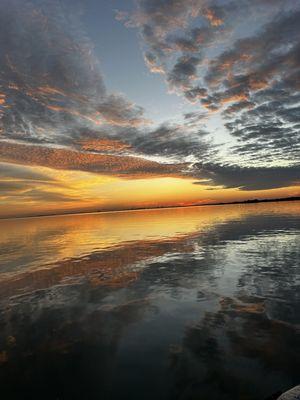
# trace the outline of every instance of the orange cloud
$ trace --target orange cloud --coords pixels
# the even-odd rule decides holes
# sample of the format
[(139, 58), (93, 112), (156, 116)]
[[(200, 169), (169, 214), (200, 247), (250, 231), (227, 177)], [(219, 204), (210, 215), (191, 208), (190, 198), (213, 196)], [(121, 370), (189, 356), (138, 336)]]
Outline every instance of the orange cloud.
[(53, 148), (38, 146), (34, 146), (4, 142), (0, 142), (0, 159), (7, 162), (34, 166), (35, 165), (43, 166), (58, 169), (79, 170), (93, 172), (110, 175), (121, 176), (131, 179), (132, 178), (138, 179), (148, 177), (177, 176), (183, 176), (182, 170), (184, 166), (183, 164), (161, 164), (157, 162), (143, 159), (138, 157), (96, 154), (61, 148)]
[(128, 144), (122, 143), (121, 141), (117, 140), (102, 138), (104, 139), (98, 139), (82, 140), (78, 141), (78, 143), (83, 150), (90, 151), (100, 151), (115, 152), (123, 150), (127, 150), (131, 148), (132, 147)]
[(0, 105), (6, 104), (5, 103), (6, 100), (5, 99), (6, 95), (4, 94), (0, 94)]
[(220, 102), (222, 105), (228, 103), (233, 102), (244, 101), (248, 100), (248, 95), (244, 93), (240, 93), (242, 94), (228, 95), (228, 96), (223, 98)]
[(215, 11), (212, 9), (208, 8), (204, 10), (203, 14), (205, 18), (209, 21), (212, 26), (217, 27), (223, 24), (224, 23), (223, 19), (222, 19), (216, 15)]
[(262, 78), (251, 78), (249, 84), (249, 89), (254, 91), (264, 89), (268, 87), (268, 81), (266, 79)]

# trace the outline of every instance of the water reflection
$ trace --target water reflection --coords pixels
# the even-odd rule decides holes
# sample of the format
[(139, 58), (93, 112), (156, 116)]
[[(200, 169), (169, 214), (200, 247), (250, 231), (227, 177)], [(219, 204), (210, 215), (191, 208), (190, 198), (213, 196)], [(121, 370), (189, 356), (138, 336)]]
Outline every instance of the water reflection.
[(0, 279), (0, 376), (2, 392), (8, 399), (120, 399), (262, 399), (278, 390), (283, 390), (299, 382), (300, 363), (296, 356), (300, 349), (299, 328), (300, 316), (299, 295), (300, 203), (296, 203), (196, 208), (27, 219), (0, 222), (1, 262)]
[(190, 233), (202, 231), (229, 219), (241, 219), (247, 210), (242, 208), (230, 207), (226, 208), (208, 207), (202, 208), (192, 207), (184, 209), (172, 209), (93, 214), (71, 216), (71, 215), (55, 217), (6, 220), (0, 221), (0, 233), (1, 255), (3, 264), (2, 271), (8, 271), (25, 267), (38, 267), (49, 262), (86, 255), (98, 250), (108, 249), (128, 243), (149, 240), (159, 241), (163, 239), (184, 236)]

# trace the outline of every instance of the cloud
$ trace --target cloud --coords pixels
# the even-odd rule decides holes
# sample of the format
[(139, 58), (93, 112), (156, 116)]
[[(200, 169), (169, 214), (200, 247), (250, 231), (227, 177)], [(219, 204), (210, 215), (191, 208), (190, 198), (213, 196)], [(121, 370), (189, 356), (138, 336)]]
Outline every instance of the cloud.
[(105, 121), (105, 123), (115, 126), (137, 126), (150, 124), (150, 121), (145, 119), (143, 116), (144, 112), (143, 108), (135, 105), (124, 98), (118, 95), (110, 94), (112, 95), (107, 96), (105, 100), (97, 106), (97, 110)]
[(108, 94), (104, 84), (98, 59), (94, 55), (93, 45), (85, 33), (81, 23), (81, 2), (77, 0), (71, 3), (67, 0), (30, 0), (25, 2), (21, 0), (4, 0), (0, 6), (0, 118), (1, 138), (37, 143), (55, 143), (65, 144), (71, 142), (74, 130), (82, 129), (98, 131), (105, 127), (122, 127), (143, 125), (149, 122), (143, 116), (143, 110), (119, 94)]
[[(0, 111), (2, 132), (1, 137), (1, 156), (3, 160), (15, 160), (30, 165), (48, 165), (52, 167), (89, 170), (101, 173), (110, 171), (129, 176), (143, 174), (164, 175), (169, 172), (173, 174), (173, 167), (159, 164), (136, 157), (133, 155), (167, 155), (172, 158), (172, 164), (177, 157), (188, 155), (188, 149), (192, 149), (191, 142), (199, 152), (208, 147), (205, 143), (201, 144), (202, 130), (199, 126), (196, 132), (191, 132), (189, 126), (172, 129), (174, 135), (168, 134), (159, 127), (151, 128), (150, 123), (144, 116), (144, 110), (119, 94), (107, 93), (100, 69), (99, 61), (94, 55), (93, 46), (82, 27), (80, 1), (73, 2), (53, 0), (30, 0), (26, 2), (15, 0), (9, 2), (5, 0), (0, 7), (3, 12), (0, 17), (3, 45), (0, 51)], [(182, 57), (174, 67), (168, 78), (175, 89), (179, 84), (187, 87), (195, 74), (200, 59), (196, 57)], [(184, 11), (184, 7), (178, 2), (172, 13), (176, 21)], [(26, 148), (30, 154), (20, 154), (21, 143), (36, 145)], [(154, 69), (155, 59), (148, 53), (145, 56)], [(200, 91), (193, 90), (189, 95), (194, 97), (200, 95)], [(125, 158), (109, 157), (109, 154), (123, 155), (126, 151)], [(151, 29), (144, 26), (146, 34), (151, 36)], [(159, 131), (164, 132), (163, 137), (159, 138)], [(50, 158), (47, 162), (46, 153)], [(188, 134), (194, 137), (189, 139)]]
[(238, 145), (233, 146), (233, 153), (256, 163), (262, 160), (274, 163), (278, 160), (289, 162), (294, 162), (299, 159), (300, 152), (299, 143), (300, 134), (299, 127), (293, 125), (299, 118), (299, 87), (298, 87), (300, 62), (299, 55), (299, 38), (300, 32), (299, 23), (300, 11), (294, 11), (279, 15), (266, 25), (257, 35), (237, 41), (231, 50), (223, 53), (213, 62), (206, 79), (209, 84), (225, 88), (222, 92), (215, 91), (210, 98), (212, 102), (208, 105), (220, 109), (228, 100), (239, 99), (239, 101), (226, 107), (223, 113), (224, 117), (230, 121), (226, 126), (229, 131), (238, 141)]
[[(235, 78), (239, 79), (243, 78), (244, 83), (249, 83), (247, 79), (259, 80), (271, 77), (277, 69), (279, 73), (286, 65), (276, 65), (272, 64), (272, 60), (276, 59), (280, 60), (285, 64), (289, 58), (294, 49), (299, 43), (299, 25), (298, 23), (300, 10), (276, 15), (272, 21), (263, 26), (257, 34), (235, 41), (230, 49), (225, 51), (212, 61), (209, 71), (206, 77), (206, 81), (216, 84), (227, 78), (229, 70), (233, 79), (232, 83), (235, 84)], [(288, 43), (287, 47), (284, 46)]]
[[(189, 0), (184, 2), (177, 0), (170, 0), (166, 1), (156, 0), (139, 0), (137, 3), (137, 9), (131, 14), (124, 12), (117, 12), (116, 18), (124, 22), (127, 27), (135, 27), (139, 28), (142, 38), (146, 46), (145, 56), (144, 56), (146, 64), (151, 72), (165, 74), (168, 85), (171, 90), (185, 91), (193, 88), (193, 80), (196, 79), (197, 66), (201, 61), (201, 50), (207, 46), (209, 46), (216, 40), (220, 33), (225, 34), (225, 29), (222, 27), (223, 21), (220, 16), (222, 12), (221, 8), (210, 4), (210, 1), (196, 0)], [(203, 22), (202, 26), (192, 27), (191, 23), (201, 16)]]
[[(191, 118), (186, 118), (187, 123), (183, 125), (177, 124), (171, 124), (165, 123), (143, 136), (137, 136), (135, 140), (132, 140), (132, 144), (137, 152), (141, 152), (143, 154), (169, 157), (177, 160), (186, 161), (186, 158), (193, 155), (203, 160), (209, 158), (214, 153), (215, 148), (209, 139), (205, 139), (208, 134), (206, 130), (199, 128), (198, 122), (194, 128), (192, 121), (193, 116), (188, 116)], [(189, 123), (191, 128), (189, 130)]]
[(150, 71), (154, 73), (159, 73), (163, 74), (164, 73), (164, 69), (160, 64), (159, 66), (159, 62), (157, 58), (154, 54), (150, 52), (146, 52), (144, 56), (145, 62)]
[[(197, 164), (193, 166), (197, 169), (200, 177), (209, 181), (213, 185), (223, 186), (227, 188), (239, 188), (243, 190), (260, 190), (271, 189), (296, 185), (300, 185), (300, 165), (285, 167), (242, 167), (235, 165), (226, 165), (208, 163), (204, 164)], [(195, 184), (204, 184), (200, 180), (199, 182), (195, 182)]]
[(18, 165), (7, 163), (0, 163), (0, 202), (8, 203), (11, 205), (15, 202), (49, 202), (71, 202), (80, 199), (75, 194), (71, 195), (66, 192), (70, 189), (69, 184), (60, 180), (53, 176), (51, 176), (45, 172), (38, 171), (38, 169), (23, 165)]
[(194, 18), (198, 15), (202, 0), (186, 0), (184, 3), (179, 0), (169, 0), (165, 1), (161, 0), (139, 0), (137, 4), (137, 10), (131, 15), (124, 13), (118, 13), (116, 17), (120, 20), (124, 20), (132, 26), (144, 27), (146, 25), (154, 27), (157, 35), (163, 36), (172, 29), (176, 29), (185, 27), (189, 19), (190, 18)]
[[(146, 65), (153, 72), (162, 74), (170, 90), (184, 97), (190, 104), (181, 122), (164, 122), (154, 127), (145, 116), (144, 109), (118, 93), (108, 93), (103, 80), (99, 61), (82, 24), (82, 1), (58, 0), (2, 0), (0, 9), (0, 160), (23, 165), (86, 171), (129, 178), (138, 178), (164, 176), (198, 177), (200, 169), (204, 179), (211, 179), (213, 184), (240, 188), (263, 187), (263, 178), (254, 183), (255, 172), (266, 180), (264, 188), (289, 185), (296, 180), (293, 164), (298, 168), (299, 149), (299, 6), (292, 1), (241, 0), (137, 0), (137, 9), (131, 14), (120, 12), (116, 16), (128, 26), (139, 28)], [(216, 146), (209, 134), (217, 131), (219, 122), (230, 135), (229, 154), (220, 145)], [(33, 175), (28, 178), (18, 170), (14, 173), (24, 180), (35, 181)], [(211, 115), (217, 115), (216, 122), (212, 119), (207, 122)], [(43, 180), (43, 176), (36, 175), (36, 180)], [(282, 170), (282, 164), (290, 167)]]
[(283, 160), (287, 163), (293, 163), (299, 159), (299, 100), (295, 95), (299, 94), (300, 82), (299, 77), (300, 57), (299, 39), (300, 35), (300, 12), (299, 5), (289, 0), (262, 1), (232, 0), (228, 1), (208, 0), (180, 2), (176, 0), (137, 0), (137, 10), (130, 15), (123, 15), (121, 19), (125, 20), (139, 29), (146, 52), (146, 62), (151, 71), (163, 73), (169, 89), (180, 95), (193, 104), (199, 104), (200, 112), (208, 115), (220, 113), (225, 127), (232, 136), (230, 152), (236, 157), (237, 162), (278, 163)]
[(178, 164), (163, 164), (137, 157), (129, 156), (119, 156), (108, 154), (101, 154), (86, 152), (82, 152), (64, 148), (55, 148), (0, 142), (0, 159), (10, 163), (14, 163), (31, 166), (42, 166), (57, 169), (78, 170), (118, 176), (130, 179), (136, 179), (149, 177), (170, 176), (183, 176), (184, 165)]
[(182, 90), (187, 90), (191, 87), (192, 81), (196, 79), (197, 73), (197, 67), (201, 60), (199, 57), (189, 56), (181, 56), (177, 61), (173, 68), (167, 76), (167, 80), (171, 88), (179, 88)]
[(207, 89), (203, 87), (195, 86), (197, 87), (194, 87), (185, 91), (184, 94), (185, 96), (190, 102), (195, 103), (200, 100), (207, 97)]
[(212, 26), (216, 27), (222, 25), (224, 22), (222, 15), (222, 9), (220, 6), (219, 8), (215, 7), (210, 7), (212, 8), (208, 8), (204, 9), (203, 14), (203, 15), (209, 22)]
[(6, 197), (9, 193), (13, 193), (11, 194), (15, 195), (18, 193), (23, 193), (26, 188), (27, 190), (30, 186), (27, 181), (23, 182), (3, 181), (0, 180), (0, 196), (6, 195)]
[(27, 191), (28, 192), (22, 194), (22, 197), (23, 201), (29, 200), (30, 201), (39, 202), (37, 203), (43, 202), (47, 204), (51, 203), (55, 203), (59, 202), (66, 203), (70, 202), (71, 203), (80, 201), (84, 200), (78, 196), (74, 196), (64, 193), (60, 193), (58, 192), (32, 188), (31, 189)]
[(51, 177), (45, 173), (27, 168), (23, 167), (23, 166), (0, 162), (0, 179), (7, 179), (11, 180), (12, 179), (16, 180), (31, 181), (42, 182), (47, 183), (56, 182), (55, 178)]
[(94, 138), (92, 137), (91, 139), (87, 138), (82, 139), (78, 141), (78, 148), (87, 151), (106, 153), (117, 153), (117, 154), (122, 151), (130, 151), (131, 147), (130, 145), (122, 142), (122, 141), (106, 138), (105, 137), (101, 138)]
[(179, 37), (175, 37), (173, 41), (174, 44), (177, 50), (184, 52), (188, 52), (192, 53), (194, 52), (198, 52), (199, 49), (197, 45), (191, 38)]
[[(210, 1), (204, 0), (188, 0), (184, 2), (177, 0), (137, 0), (137, 9), (131, 14), (124, 12), (117, 12), (116, 18), (124, 22), (127, 27), (134, 27), (139, 28), (142, 38), (146, 46), (145, 59), (146, 63), (151, 71), (162, 73), (167, 75), (167, 81), (173, 89), (178, 81), (180, 89), (186, 89), (187, 80), (182, 87), (182, 79), (176, 79), (176, 74), (191, 76), (196, 72), (194, 62), (200, 55), (202, 49), (211, 45), (221, 33), (224, 37), (225, 31), (223, 24), (223, 12), (222, 8)], [(192, 26), (199, 17), (203, 25), (194, 27)], [(176, 54), (175, 61), (171, 67), (171, 62)], [(190, 53), (195, 53), (195, 56), (191, 57)]]

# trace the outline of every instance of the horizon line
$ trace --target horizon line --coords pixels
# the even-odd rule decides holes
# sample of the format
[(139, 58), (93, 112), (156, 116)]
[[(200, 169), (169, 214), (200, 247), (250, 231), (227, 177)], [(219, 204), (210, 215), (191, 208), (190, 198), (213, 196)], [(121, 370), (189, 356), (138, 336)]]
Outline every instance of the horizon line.
[(4, 217), (0, 216), (0, 221), (5, 220), (36, 218), (52, 217), (63, 216), (78, 215), (87, 214), (110, 213), (130, 212), (137, 211), (158, 210), (180, 208), (202, 207), (209, 206), (220, 206), (229, 205), (250, 204), (254, 204), (266, 202), (300, 201), (300, 196), (291, 196), (289, 197), (265, 199), (251, 199), (240, 201), (227, 202), (209, 203), (198, 204), (182, 205), (177, 205), (145, 207), (132, 208), (116, 210), (105, 210), (83, 211), (85, 210), (77, 211), (63, 212), (44, 214), (29, 215), (11, 216)]

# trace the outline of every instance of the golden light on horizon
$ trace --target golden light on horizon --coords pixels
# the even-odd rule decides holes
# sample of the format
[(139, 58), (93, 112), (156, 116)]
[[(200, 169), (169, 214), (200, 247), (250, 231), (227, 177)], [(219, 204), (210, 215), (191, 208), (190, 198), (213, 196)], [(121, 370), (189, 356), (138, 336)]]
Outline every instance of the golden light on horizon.
[(232, 189), (213, 186), (205, 184), (194, 184), (195, 179), (170, 177), (135, 179), (123, 179), (118, 177), (87, 172), (70, 170), (58, 170), (46, 167), (22, 166), (23, 173), (40, 174), (44, 179), (32, 180), (22, 179), (16, 176), (6, 177), (1, 183), (12, 187), (11, 191), (3, 189), (0, 195), (1, 217), (9, 216), (30, 215), (68, 212), (118, 210), (136, 208), (146, 208), (176, 206), (184, 206), (222, 202), (239, 201), (255, 198), (287, 197), (299, 194), (299, 186), (269, 190), (251, 191), (243, 191), (236, 188)]

